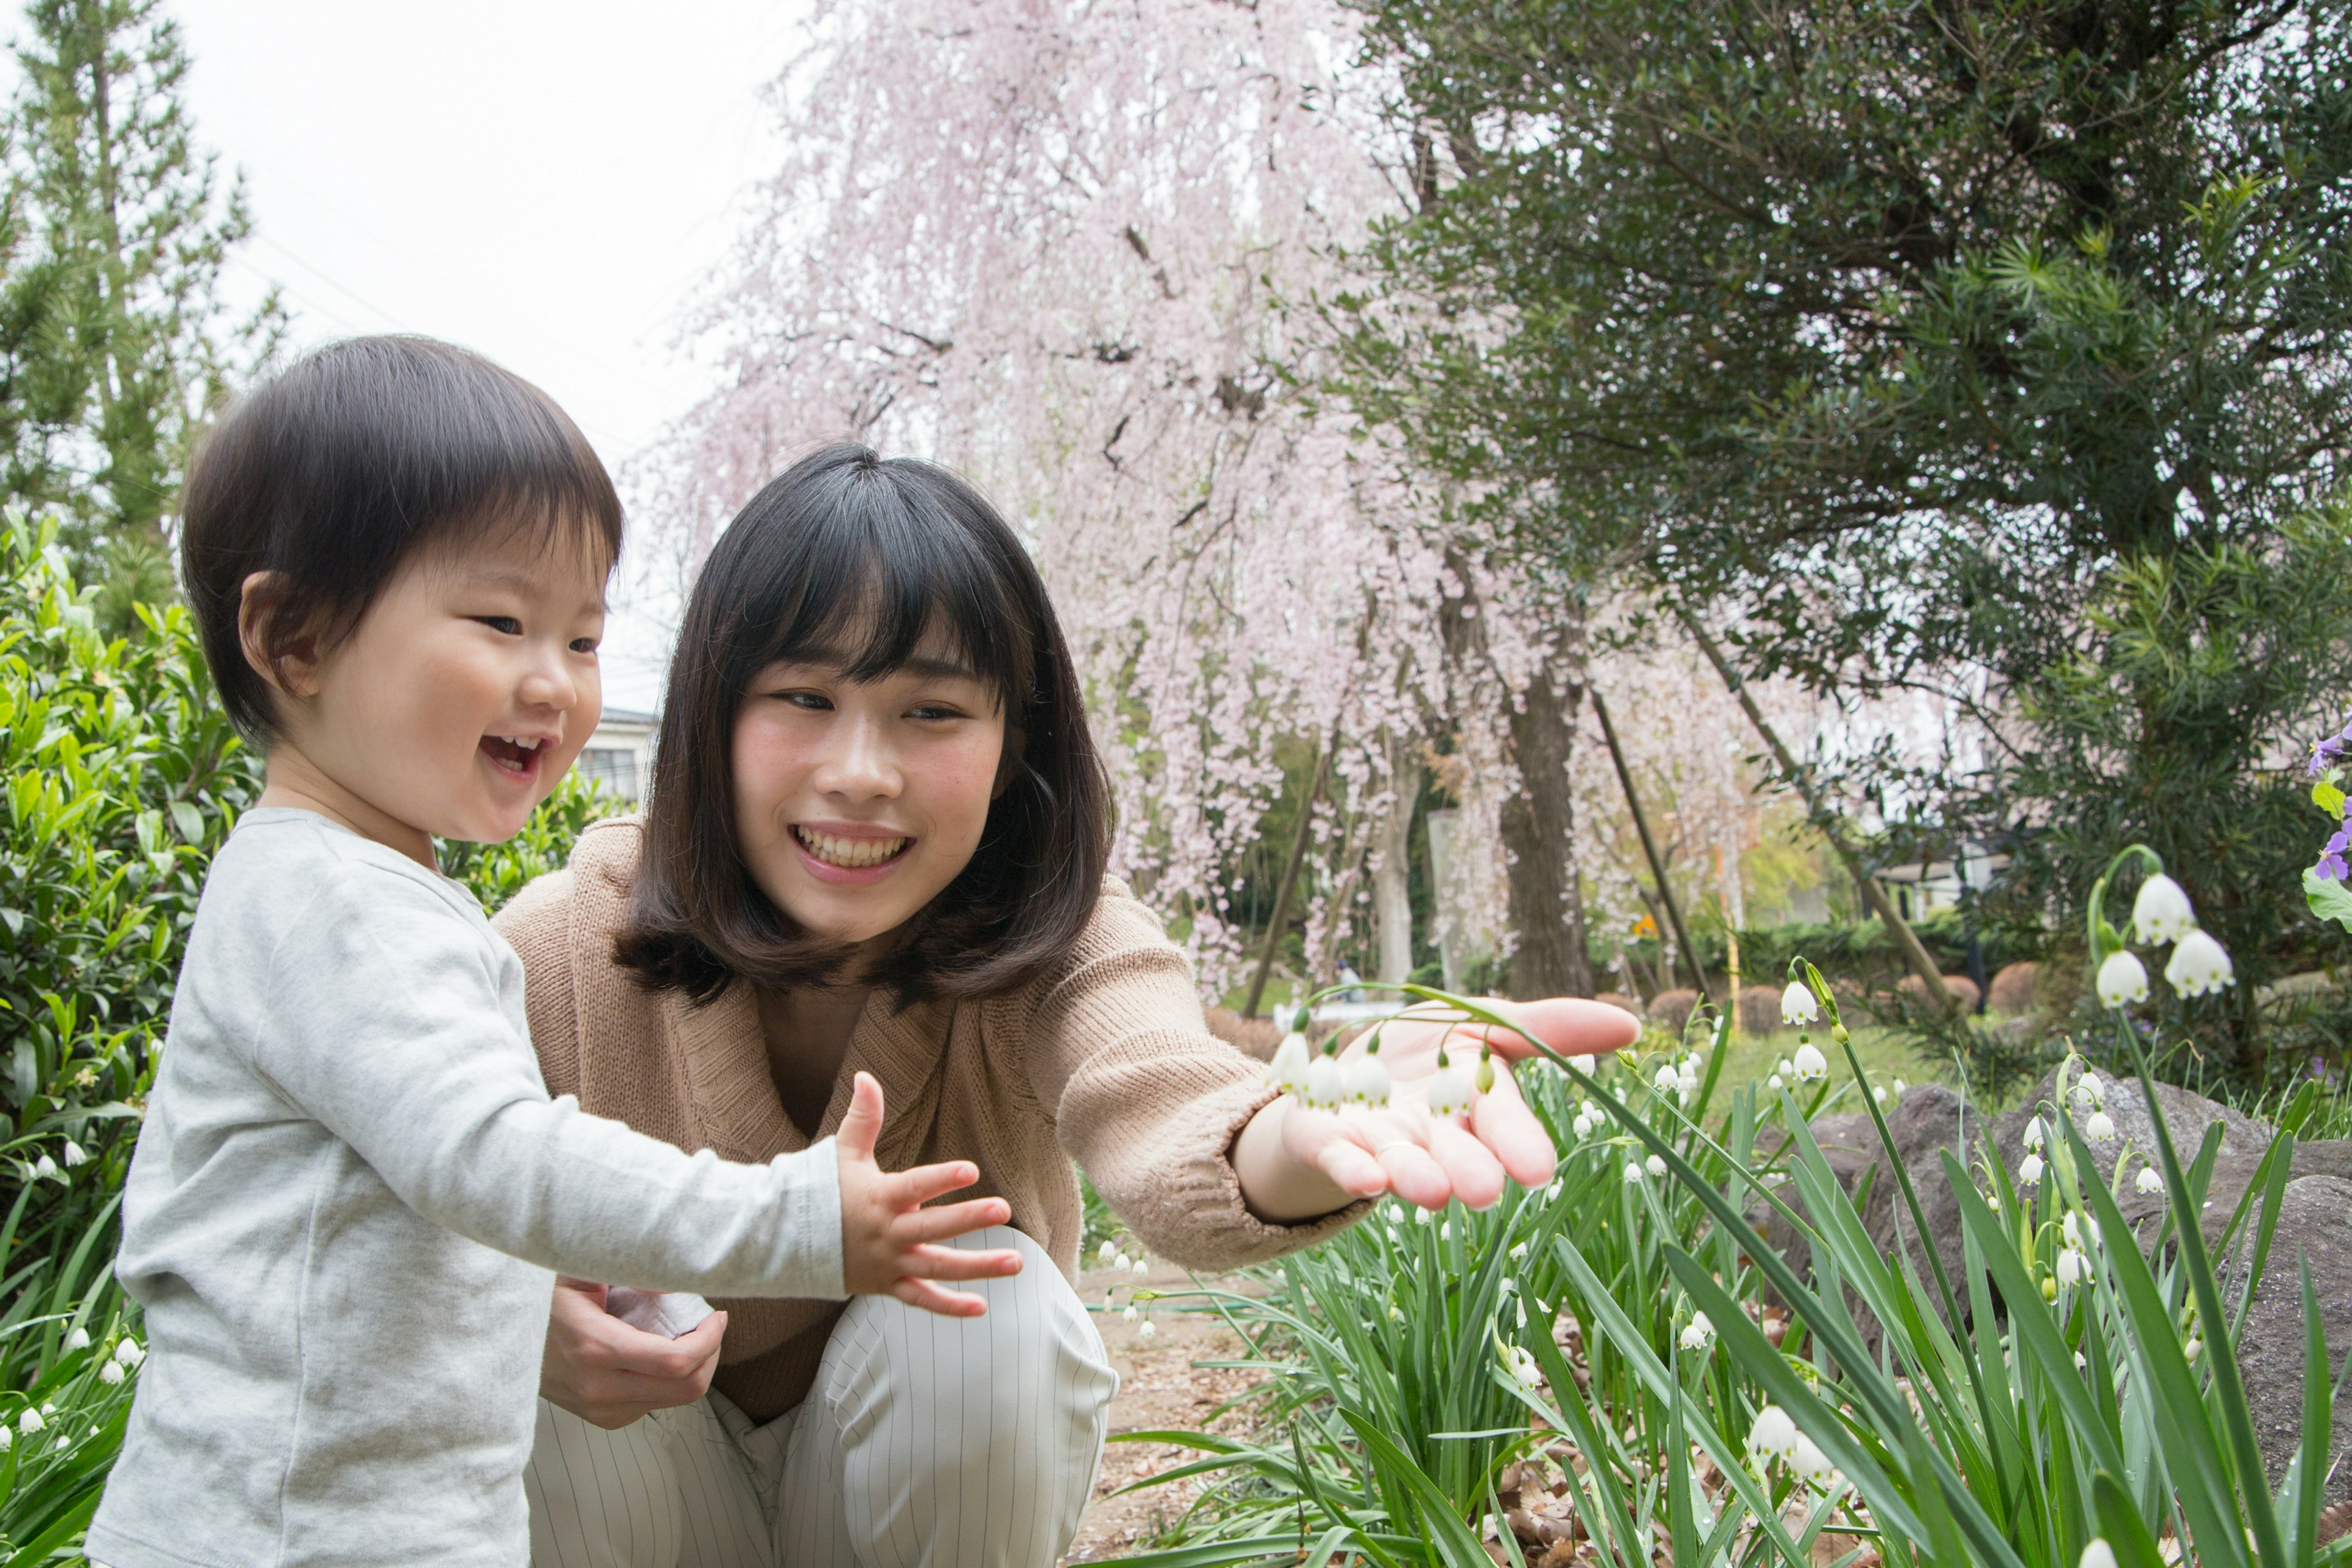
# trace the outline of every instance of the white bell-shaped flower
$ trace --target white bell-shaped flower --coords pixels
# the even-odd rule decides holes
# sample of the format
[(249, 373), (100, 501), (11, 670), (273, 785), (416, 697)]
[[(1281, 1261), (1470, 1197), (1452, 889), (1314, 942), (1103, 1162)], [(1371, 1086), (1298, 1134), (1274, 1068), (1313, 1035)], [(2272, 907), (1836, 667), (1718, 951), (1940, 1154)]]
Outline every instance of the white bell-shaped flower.
[(1826, 1078), (1828, 1070), (1826, 1058), (1817, 1047), (1807, 1044), (1799, 1047), (1793, 1058), (1793, 1076), (1800, 1081), (1820, 1080)]
[(2021, 1163), (2017, 1173), (2018, 1184), (2028, 1189), (2037, 1187), (2046, 1166), (2041, 1155), (2029, 1153)]
[(2056, 1275), (2061, 1285), (2070, 1287), (2079, 1284), (2089, 1278), (2091, 1271), (2088, 1255), (2080, 1248), (2070, 1247), (2061, 1249), (2057, 1255), (2055, 1268)]
[(1368, 1108), (1383, 1107), (1389, 1102), (1392, 1088), (1390, 1074), (1377, 1055), (1369, 1054), (1347, 1065), (1343, 1070), (1345, 1096), (1349, 1103)]
[(1793, 1458), (1800, 1434), (1792, 1419), (1778, 1405), (1767, 1405), (1759, 1413), (1751, 1428), (1748, 1446), (1750, 1456), (1768, 1463)]
[(2077, 1079), (2073, 1091), (2075, 1103), (2079, 1108), (2091, 1109), (2103, 1108), (2105, 1086), (2095, 1072), (2084, 1070)]
[(2086, 1138), (2095, 1142), (2113, 1142), (2117, 1135), (2115, 1124), (2109, 1115), (2104, 1110), (2096, 1110), (2086, 1120), (2084, 1129)]
[(123, 1381), (124, 1373), (121, 1364), (109, 1359), (100, 1367), (99, 1377), (101, 1384), (111, 1386), (119, 1384)]
[(91, 1342), (89, 1335), (84, 1328), (77, 1327), (70, 1331), (66, 1337), (63, 1348), (69, 1352), (88, 1348)]
[(1328, 1054), (1317, 1055), (1307, 1070), (1306, 1092), (1300, 1097), (1305, 1104), (1317, 1110), (1336, 1110), (1345, 1103), (1345, 1087), (1342, 1069), (1335, 1058)]
[(1790, 1458), (1790, 1468), (1805, 1484), (1818, 1490), (1829, 1490), (1836, 1472), (1824, 1453), (1807, 1435), (1801, 1432), (1797, 1434)]
[(1669, 1062), (1660, 1066), (1654, 1077), (1654, 1083), (1661, 1093), (1674, 1093), (1680, 1086), (1681, 1074), (1673, 1063)]
[(1310, 1061), (1309, 1048), (1305, 1035), (1293, 1031), (1282, 1038), (1268, 1067), (1265, 1078), (1267, 1083), (1295, 1095), (1303, 1094), (1307, 1086), (1307, 1076)]
[(1667, 1173), (1667, 1164), (1661, 1155), (1654, 1153), (1646, 1158), (1643, 1164), (1651, 1176), (1662, 1178)]
[(2030, 1151), (2040, 1151), (2045, 1146), (2046, 1131), (2042, 1120), (2037, 1114), (2029, 1120), (2021, 1134), (2022, 1146)]
[(1779, 1059), (1776, 1065), (1776, 1072), (1784, 1077), (1792, 1075), (1794, 1070), (1793, 1066), (1790, 1058), (1784, 1056)]
[(61, 1152), (62, 1163), (65, 1168), (71, 1169), (85, 1163), (89, 1157), (86, 1152), (77, 1142), (69, 1139), (65, 1142)]
[(2143, 882), (2134, 903), (2133, 923), (2139, 941), (2149, 945), (2178, 942), (2198, 928), (2190, 901), (2179, 885), (2168, 876), (2159, 872)]
[(1708, 1316), (1703, 1311), (1696, 1312), (1678, 1336), (1678, 1343), (1683, 1350), (1695, 1352), (1706, 1350), (1714, 1339), (1714, 1331)]
[(146, 1353), (142, 1345), (136, 1339), (126, 1338), (117, 1344), (114, 1353), (117, 1360), (129, 1366), (137, 1366), (144, 1358)]
[(1451, 1065), (1450, 1059), (1442, 1055), (1439, 1069), (1428, 1079), (1424, 1091), (1424, 1102), (1431, 1114), (1441, 1116), (1452, 1115), (1465, 1110), (1470, 1106), (1474, 1095), (1468, 1076)]
[(1589, 1076), (1597, 1069), (1597, 1058), (1591, 1055), (1578, 1055), (1568, 1058), (1569, 1067)]
[(2084, 1548), (2078, 1561), (2078, 1568), (2118, 1568), (2116, 1556), (2109, 1543), (2103, 1538), (2094, 1538)]
[(2153, 1165), (2143, 1165), (2135, 1180), (2136, 1191), (2144, 1196), (2160, 1194), (2165, 1190), (2162, 1177)]
[(1820, 1016), (1818, 1002), (1809, 986), (1800, 981), (1791, 981), (1784, 991), (1781, 1003), (1783, 1024), (1791, 1026), (1801, 1026), (1816, 1022)]
[(2230, 955), (2213, 937), (2199, 930), (2180, 940), (2164, 971), (2167, 980), (2182, 996), (2197, 996), (2218, 992), (2235, 984), (2233, 967)]
[(55, 1178), (60, 1176), (59, 1169), (51, 1156), (44, 1152), (36, 1161), (33, 1169), (37, 1179)]
[(1643, 1178), (1643, 1167), (1637, 1163), (1629, 1162), (1623, 1166), (1622, 1174), (1623, 1182), (1630, 1186), (1640, 1184)]
[(1780, 1073), (1774, 1072), (1767, 1080), (1768, 1088), (1777, 1091), (1784, 1088), (1784, 1079)]
[(44, 1429), (46, 1423), (40, 1411), (37, 1409), (27, 1408), (21, 1415), (17, 1424), (19, 1432), (26, 1436), (34, 1435)]
[(2146, 969), (2138, 958), (2128, 951), (2118, 950), (2108, 956), (2101, 964), (2095, 978), (2095, 989), (2102, 1005), (2112, 1008), (2145, 1001), (2148, 994), (2148, 983)]

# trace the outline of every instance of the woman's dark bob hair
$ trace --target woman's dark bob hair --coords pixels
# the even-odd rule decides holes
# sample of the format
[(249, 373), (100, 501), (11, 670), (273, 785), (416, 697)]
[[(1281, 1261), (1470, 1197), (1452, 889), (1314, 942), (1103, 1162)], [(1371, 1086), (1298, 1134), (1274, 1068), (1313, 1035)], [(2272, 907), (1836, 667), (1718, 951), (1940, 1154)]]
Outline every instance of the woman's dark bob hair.
[(889, 988), (898, 1004), (983, 997), (1019, 988), (1066, 957), (1094, 912), (1107, 864), (1111, 820), (1107, 779), (1088, 731), (1075, 669), (1040, 576), (1020, 541), (982, 496), (948, 471), (913, 459), (882, 460), (864, 446), (836, 445), (805, 457), (753, 497), (721, 536), (694, 587), (670, 672), (628, 925), (615, 942), (616, 957), (650, 988), (679, 990), (706, 1004), (738, 978), (782, 990), (844, 978), (845, 949), (803, 931), (757, 888), (737, 839), (731, 767), (733, 724), (755, 676), (772, 663), (816, 652), (845, 660), (850, 679), (876, 679), (908, 663), (927, 637), (940, 637), (997, 693), (1006, 723), (1007, 766), (979, 845), (964, 870), (919, 913), (907, 940), (860, 979)]
[(266, 745), (277, 726), (271, 685), (247, 658), (238, 626), (247, 579), (271, 573), (276, 589), (258, 608), (257, 637), (265, 659), (278, 666), (302, 644), (323, 653), (351, 632), (404, 563), (423, 552), (496, 539), (517, 528), (551, 541), (568, 533), (596, 552), (608, 570), (622, 547), (623, 510), (604, 467), (578, 428), (543, 391), (476, 353), (422, 336), (374, 336), (322, 346), (237, 402), (198, 447), (184, 493), (183, 579), (208, 665), (228, 715), (245, 734)]

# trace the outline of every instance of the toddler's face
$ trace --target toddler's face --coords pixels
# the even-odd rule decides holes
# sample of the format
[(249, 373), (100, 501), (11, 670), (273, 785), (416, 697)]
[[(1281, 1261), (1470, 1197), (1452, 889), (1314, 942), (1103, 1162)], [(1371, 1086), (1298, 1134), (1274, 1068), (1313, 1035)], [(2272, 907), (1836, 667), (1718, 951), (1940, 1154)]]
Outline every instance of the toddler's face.
[[(426, 554), (405, 564), (347, 638), (308, 671), (293, 700), (281, 701), (285, 735), (310, 773), (350, 800), (328, 802), (362, 831), (413, 854), (431, 849), (424, 836), (493, 843), (510, 838), (572, 763), (602, 713), (597, 648), (604, 616), (604, 563), (572, 534), (537, 540), (520, 529), (503, 543)], [(281, 758), (272, 750), (273, 784)]]
[(888, 935), (912, 918), (964, 868), (980, 842), (995, 789), (1006, 728), (993, 689), (940, 649), (926, 646), (908, 666), (869, 682), (849, 681), (838, 663), (821, 658), (772, 664), (754, 679), (734, 721), (732, 760), (738, 838), (757, 887), (805, 930), (836, 941), (863, 942)]

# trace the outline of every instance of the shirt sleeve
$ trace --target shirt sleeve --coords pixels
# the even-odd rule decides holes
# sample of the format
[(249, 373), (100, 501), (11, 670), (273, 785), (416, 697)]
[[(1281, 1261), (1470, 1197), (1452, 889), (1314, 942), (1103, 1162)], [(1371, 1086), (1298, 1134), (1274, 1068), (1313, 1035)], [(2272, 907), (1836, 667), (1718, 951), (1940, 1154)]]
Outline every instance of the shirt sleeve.
[(1041, 987), (1016, 1026), (1024, 1042), (1029, 1078), (1066, 1152), (1091, 1178), (1102, 1198), (1153, 1251), (1188, 1268), (1216, 1270), (1263, 1261), (1321, 1240), (1369, 1212), (1362, 1201), (1324, 1216), (1287, 1226), (1259, 1220), (1246, 1206), (1229, 1152), (1243, 1126), (1279, 1092), (1264, 1082), (1264, 1068), (1206, 1030), (1191, 964), (1145, 906), (1114, 885), (1106, 892), (1069, 967)]
[(533, 1052), (501, 1005), (498, 941), (446, 905), (434, 890), (385, 870), (354, 868), (363, 889), (340, 879), (320, 889), (279, 939), (268, 969), (267, 1017), (253, 1044), (254, 1067), (286, 1100), (352, 1147), (397, 1196), (421, 1215), (485, 1246), (551, 1269), (640, 1288), (727, 1296), (844, 1297), (836, 1155), (830, 1141), (759, 1166), (723, 1163), (708, 1150), (693, 1155), (547, 1095)]

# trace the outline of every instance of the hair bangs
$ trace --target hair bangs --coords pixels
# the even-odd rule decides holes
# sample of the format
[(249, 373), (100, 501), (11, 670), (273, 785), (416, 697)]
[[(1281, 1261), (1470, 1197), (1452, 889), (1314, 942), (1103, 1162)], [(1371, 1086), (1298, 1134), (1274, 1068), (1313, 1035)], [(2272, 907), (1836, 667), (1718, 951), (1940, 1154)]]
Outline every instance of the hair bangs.
[(893, 484), (884, 473), (850, 471), (837, 507), (812, 512), (772, 581), (777, 602), (766, 618), (772, 630), (754, 663), (761, 667), (780, 661), (829, 663), (853, 681), (880, 680), (921, 658), (941, 658), (958, 665), (994, 690), (1003, 711), (1017, 718), (1032, 689), (1034, 655), (1026, 617), (978, 541), (927, 493)]

